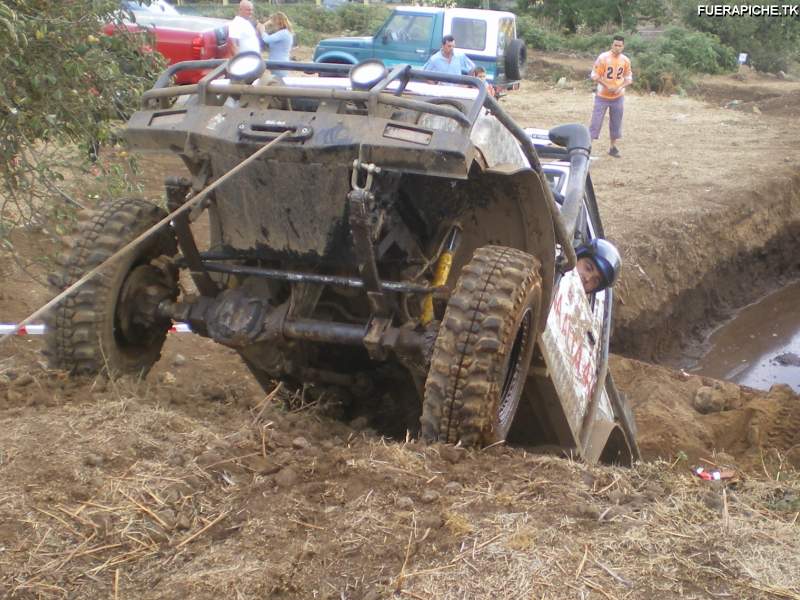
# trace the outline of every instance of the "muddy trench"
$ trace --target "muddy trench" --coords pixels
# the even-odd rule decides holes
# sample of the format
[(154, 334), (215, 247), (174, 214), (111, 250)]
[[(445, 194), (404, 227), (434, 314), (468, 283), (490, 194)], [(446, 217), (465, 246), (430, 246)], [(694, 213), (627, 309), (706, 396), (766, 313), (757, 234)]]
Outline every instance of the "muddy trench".
[[(737, 202), (731, 203), (727, 209), (702, 215), (695, 223), (664, 222), (660, 236), (672, 241), (660, 252), (642, 235), (631, 247), (620, 291), (621, 303), (617, 310), (612, 350), (627, 357), (680, 367), (692, 364), (704, 352), (706, 339), (713, 330), (734, 317), (740, 309), (800, 278), (800, 172), (787, 172), (764, 184), (761, 189), (741, 191)], [(625, 303), (625, 297), (638, 298), (637, 302)]]

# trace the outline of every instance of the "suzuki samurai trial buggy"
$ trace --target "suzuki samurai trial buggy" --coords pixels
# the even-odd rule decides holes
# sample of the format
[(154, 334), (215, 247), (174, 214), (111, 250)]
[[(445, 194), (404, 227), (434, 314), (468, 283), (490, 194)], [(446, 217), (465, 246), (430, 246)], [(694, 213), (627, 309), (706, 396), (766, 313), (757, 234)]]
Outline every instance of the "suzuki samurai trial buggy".
[[(388, 70), (374, 59), (354, 66), (311, 63), (265, 63), (258, 54), (242, 54), (228, 61), (195, 61), (171, 66), (143, 97), (143, 106), (127, 123), (127, 139), (133, 150), (177, 153), (189, 171), (166, 179), (167, 212), (141, 199), (110, 200), (85, 225), (54, 282), (62, 290), (138, 238), (143, 240), (65, 300), (48, 318), (48, 352), (52, 365), (81, 373), (146, 373), (157, 360), (172, 321), (189, 323), (192, 331), (235, 349), (263, 388), (273, 389), (276, 379), (295, 389), (305, 386), (369, 417), (377, 428), (400, 436), (410, 431), (430, 440), (480, 447), (507, 440), (529, 447), (553, 448), (590, 461), (629, 463), (638, 457), (633, 418), (607, 371), (613, 290), (586, 295), (576, 271), (576, 245), (604, 234), (588, 173), (590, 137), (583, 125), (560, 125), (541, 140), (520, 128), (488, 94), (479, 78), (419, 71), (403, 64)], [(171, 86), (171, 79), (183, 69), (212, 68), (197, 85)], [(207, 212), (210, 239), (196, 239), (190, 224)], [(196, 289), (180, 291), (179, 271), (189, 271)], [(293, 72), (279, 81), (265, 67)]]

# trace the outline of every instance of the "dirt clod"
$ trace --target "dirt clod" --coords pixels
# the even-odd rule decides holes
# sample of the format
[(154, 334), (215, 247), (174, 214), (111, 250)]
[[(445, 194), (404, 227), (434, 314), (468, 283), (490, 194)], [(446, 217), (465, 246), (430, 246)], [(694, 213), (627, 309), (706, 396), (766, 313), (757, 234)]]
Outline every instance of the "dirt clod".
[(452, 464), (458, 464), (466, 455), (466, 450), (463, 448), (450, 445), (443, 445), (439, 447), (439, 452), (442, 458)]
[(286, 467), (277, 472), (274, 477), (275, 483), (281, 488), (287, 489), (292, 487), (297, 483), (299, 478), (297, 472), (290, 467)]
[(700, 414), (706, 414), (723, 411), (726, 403), (726, 397), (720, 390), (709, 386), (703, 386), (698, 389), (693, 398), (693, 406)]
[(723, 507), (723, 501), (722, 496), (719, 491), (712, 490), (708, 490), (703, 494), (702, 499), (703, 503), (709, 508), (716, 511), (721, 511)]
[(403, 510), (409, 510), (413, 509), (414, 505), (413, 501), (410, 497), (406, 496), (401, 496), (396, 499), (395, 504), (398, 509)]
[(305, 450), (310, 449), (311, 445), (307, 439), (301, 436), (298, 436), (292, 440), (292, 447), (297, 450)]
[(29, 385), (35, 381), (32, 375), (28, 374), (29, 373), (24, 373), (14, 380), (13, 385), (16, 387), (24, 387)]
[(268, 475), (276, 473), (280, 468), (278, 465), (264, 457), (259, 456), (248, 459), (247, 463), (249, 468), (253, 470), (256, 473), (264, 475)]
[(6, 398), (10, 404), (18, 404), (24, 400), (24, 394), (16, 389), (10, 388), (6, 391)]
[(453, 495), (457, 494), (461, 491), (462, 487), (460, 483), (454, 481), (450, 481), (444, 486), (444, 490), (447, 495)]
[(179, 513), (175, 521), (175, 529), (183, 531), (191, 529), (192, 525), (191, 519), (187, 514), (183, 513)]
[(593, 504), (583, 501), (579, 501), (574, 505), (575, 514), (580, 517), (595, 520), (599, 520), (601, 510)]
[(428, 504), (435, 502), (439, 499), (440, 495), (436, 490), (426, 489), (422, 494), (420, 498), (423, 503)]
[(83, 461), (85, 465), (95, 467), (102, 465), (105, 461), (103, 457), (97, 454), (91, 453), (86, 455), (85, 454)]

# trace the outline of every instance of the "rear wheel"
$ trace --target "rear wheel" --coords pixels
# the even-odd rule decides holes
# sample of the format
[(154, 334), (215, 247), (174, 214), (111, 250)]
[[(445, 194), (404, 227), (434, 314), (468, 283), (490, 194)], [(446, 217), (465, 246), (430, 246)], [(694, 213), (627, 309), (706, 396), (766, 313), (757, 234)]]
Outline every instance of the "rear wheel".
[(505, 439), (513, 421), (525, 383), (535, 341), (541, 296), (540, 264), (536, 258), (516, 249), (494, 246), (477, 249), (472, 259), (464, 268), (447, 306), (435, 344), (426, 384), (421, 421), (423, 435), (427, 440), (462, 444), (468, 446), (487, 445)]
[[(158, 303), (165, 299), (177, 299), (178, 288), (174, 270), (168, 258), (176, 255), (177, 247), (172, 229), (165, 226), (65, 298), (47, 317), (46, 351), (51, 366), (82, 374), (96, 374), (106, 369), (111, 376), (129, 373), (144, 375), (158, 359), (171, 321), (155, 316)], [(50, 277), (51, 284), (59, 293), (121, 249), (163, 218), (167, 214), (156, 205), (141, 199), (124, 199), (104, 203), (81, 228), (74, 247), (64, 256), (59, 271)]]

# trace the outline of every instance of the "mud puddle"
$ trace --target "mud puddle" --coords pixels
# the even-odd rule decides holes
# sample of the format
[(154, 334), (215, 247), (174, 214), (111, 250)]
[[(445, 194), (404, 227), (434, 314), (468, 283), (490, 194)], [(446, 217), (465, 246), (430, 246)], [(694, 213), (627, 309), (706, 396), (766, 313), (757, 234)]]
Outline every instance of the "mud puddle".
[(796, 391), (800, 391), (800, 281), (797, 281), (742, 309), (735, 318), (713, 332), (707, 342), (707, 352), (687, 370), (694, 373), (766, 390), (774, 384), (788, 384)]

